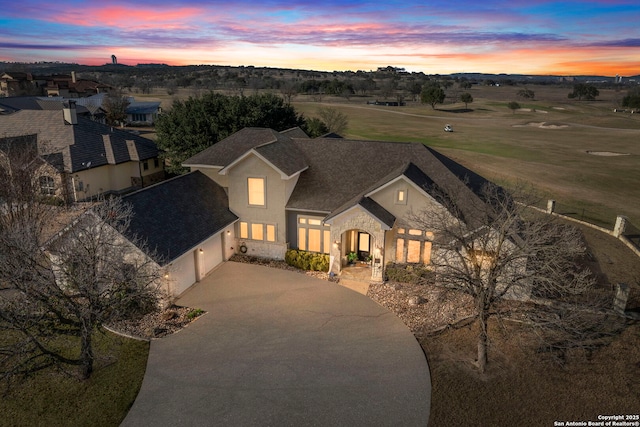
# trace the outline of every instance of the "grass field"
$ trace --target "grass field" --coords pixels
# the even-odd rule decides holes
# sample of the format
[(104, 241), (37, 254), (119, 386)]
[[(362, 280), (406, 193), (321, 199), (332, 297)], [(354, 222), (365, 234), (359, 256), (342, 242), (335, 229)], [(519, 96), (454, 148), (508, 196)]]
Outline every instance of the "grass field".
[[(317, 117), (318, 108), (328, 105), (345, 113), (349, 119), (349, 127), (344, 136), (348, 138), (421, 142), (433, 147), (489, 179), (506, 186), (520, 180), (530, 182), (547, 198), (556, 199), (561, 209), (602, 225), (612, 227), (617, 214), (627, 215), (634, 224), (640, 224), (640, 121), (640, 114), (613, 113), (615, 101), (623, 95), (613, 91), (602, 91), (599, 100), (591, 102), (568, 100), (569, 89), (557, 87), (533, 87), (536, 97), (535, 101), (521, 102), (516, 97), (518, 87), (486, 87), (476, 86), (469, 90), (475, 100), (465, 111), (463, 103), (438, 105), (434, 111), (430, 106), (410, 102), (405, 107), (388, 107), (367, 105), (365, 99), (355, 97), (350, 100), (325, 98), (322, 103), (306, 101), (300, 95), (294, 102), (295, 109), (310, 117)], [(590, 155), (586, 151), (623, 153), (629, 155), (617, 156)], [(514, 99), (523, 107), (514, 113), (506, 105)], [(454, 132), (449, 134), (443, 131), (444, 124), (452, 124)]]
[(0, 414), (2, 414), (0, 426), (118, 426), (124, 418), (138, 393), (144, 375), (149, 349), (149, 343), (120, 337), (108, 333), (94, 335), (96, 359), (94, 372), (90, 379), (85, 381), (78, 379), (77, 374), (68, 375), (49, 369), (35, 373), (25, 381), (15, 384), (7, 394), (5, 389), (0, 390)]

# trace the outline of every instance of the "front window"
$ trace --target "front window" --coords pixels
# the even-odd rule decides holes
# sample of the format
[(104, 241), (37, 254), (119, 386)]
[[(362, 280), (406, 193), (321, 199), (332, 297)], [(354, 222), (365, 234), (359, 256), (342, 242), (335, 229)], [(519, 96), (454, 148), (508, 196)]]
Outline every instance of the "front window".
[(396, 248), (396, 262), (401, 263), (420, 263), (429, 264), (431, 260), (431, 256), (433, 233), (424, 231), (417, 229), (409, 229), (399, 228), (397, 233)]
[(248, 178), (248, 202), (250, 206), (265, 206), (265, 178)]
[(274, 224), (256, 223), (244, 222), (240, 221), (239, 224), (239, 232), (238, 234), (241, 239), (246, 239), (263, 241), (272, 242), (276, 242), (276, 227)]
[(313, 252), (324, 253), (328, 254), (330, 251), (330, 232), (329, 225), (323, 223), (322, 218), (318, 217), (314, 217), (298, 216), (298, 249)]
[(44, 195), (55, 195), (55, 182), (53, 178), (49, 176), (43, 176), (39, 178), (39, 179), (41, 194)]

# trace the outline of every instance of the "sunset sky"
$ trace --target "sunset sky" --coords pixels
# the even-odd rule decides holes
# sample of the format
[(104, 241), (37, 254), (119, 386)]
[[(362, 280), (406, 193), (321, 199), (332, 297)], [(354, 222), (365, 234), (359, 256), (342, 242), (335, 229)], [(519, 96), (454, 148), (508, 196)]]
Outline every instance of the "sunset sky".
[(389, 65), (432, 74), (466, 72), (574, 75), (589, 74), (630, 76), (640, 74), (640, 2), (636, 0), (509, 0), (479, 1), (415, 0), (374, 2), (357, 0), (276, 0), (178, 1), (174, 0), (98, 1), (69, 0), (45, 1), (22, 0), (3, 3), (0, 13), (0, 61), (34, 62), (39, 61), (58, 61), (94, 65), (110, 62), (111, 55), (116, 55), (119, 63), (130, 65), (141, 63), (240, 65), (332, 71), (372, 70)]

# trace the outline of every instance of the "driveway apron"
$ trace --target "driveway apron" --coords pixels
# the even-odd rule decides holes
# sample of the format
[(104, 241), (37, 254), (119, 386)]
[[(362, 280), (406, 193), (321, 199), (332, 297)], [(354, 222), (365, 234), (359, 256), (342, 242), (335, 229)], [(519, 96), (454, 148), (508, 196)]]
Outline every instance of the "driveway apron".
[(411, 332), (394, 314), (365, 296), (335, 284), (294, 272), (241, 263), (226, 262), (181, 297), (176, 304), (201, 309), (208, 312), (180, 332), (152, 342), (145, 376), (139, 394), (122, 426), (306, 426), (426, 426), (429, 416), (431, 385), (426, 357)]

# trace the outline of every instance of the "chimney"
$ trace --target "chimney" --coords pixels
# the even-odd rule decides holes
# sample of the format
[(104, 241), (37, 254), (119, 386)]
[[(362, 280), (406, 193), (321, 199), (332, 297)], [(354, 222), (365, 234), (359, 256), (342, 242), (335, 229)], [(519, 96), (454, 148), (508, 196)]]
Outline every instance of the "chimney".
[(72, 83), (76, 84), (76, 75), (75, 71), (71, 71), (71, 75)]
[(69, 100), (63, 104), (63, 114), (64, 120), (66, 124), (76, 125), (77, 121), (76, 102), (71, 100)]

